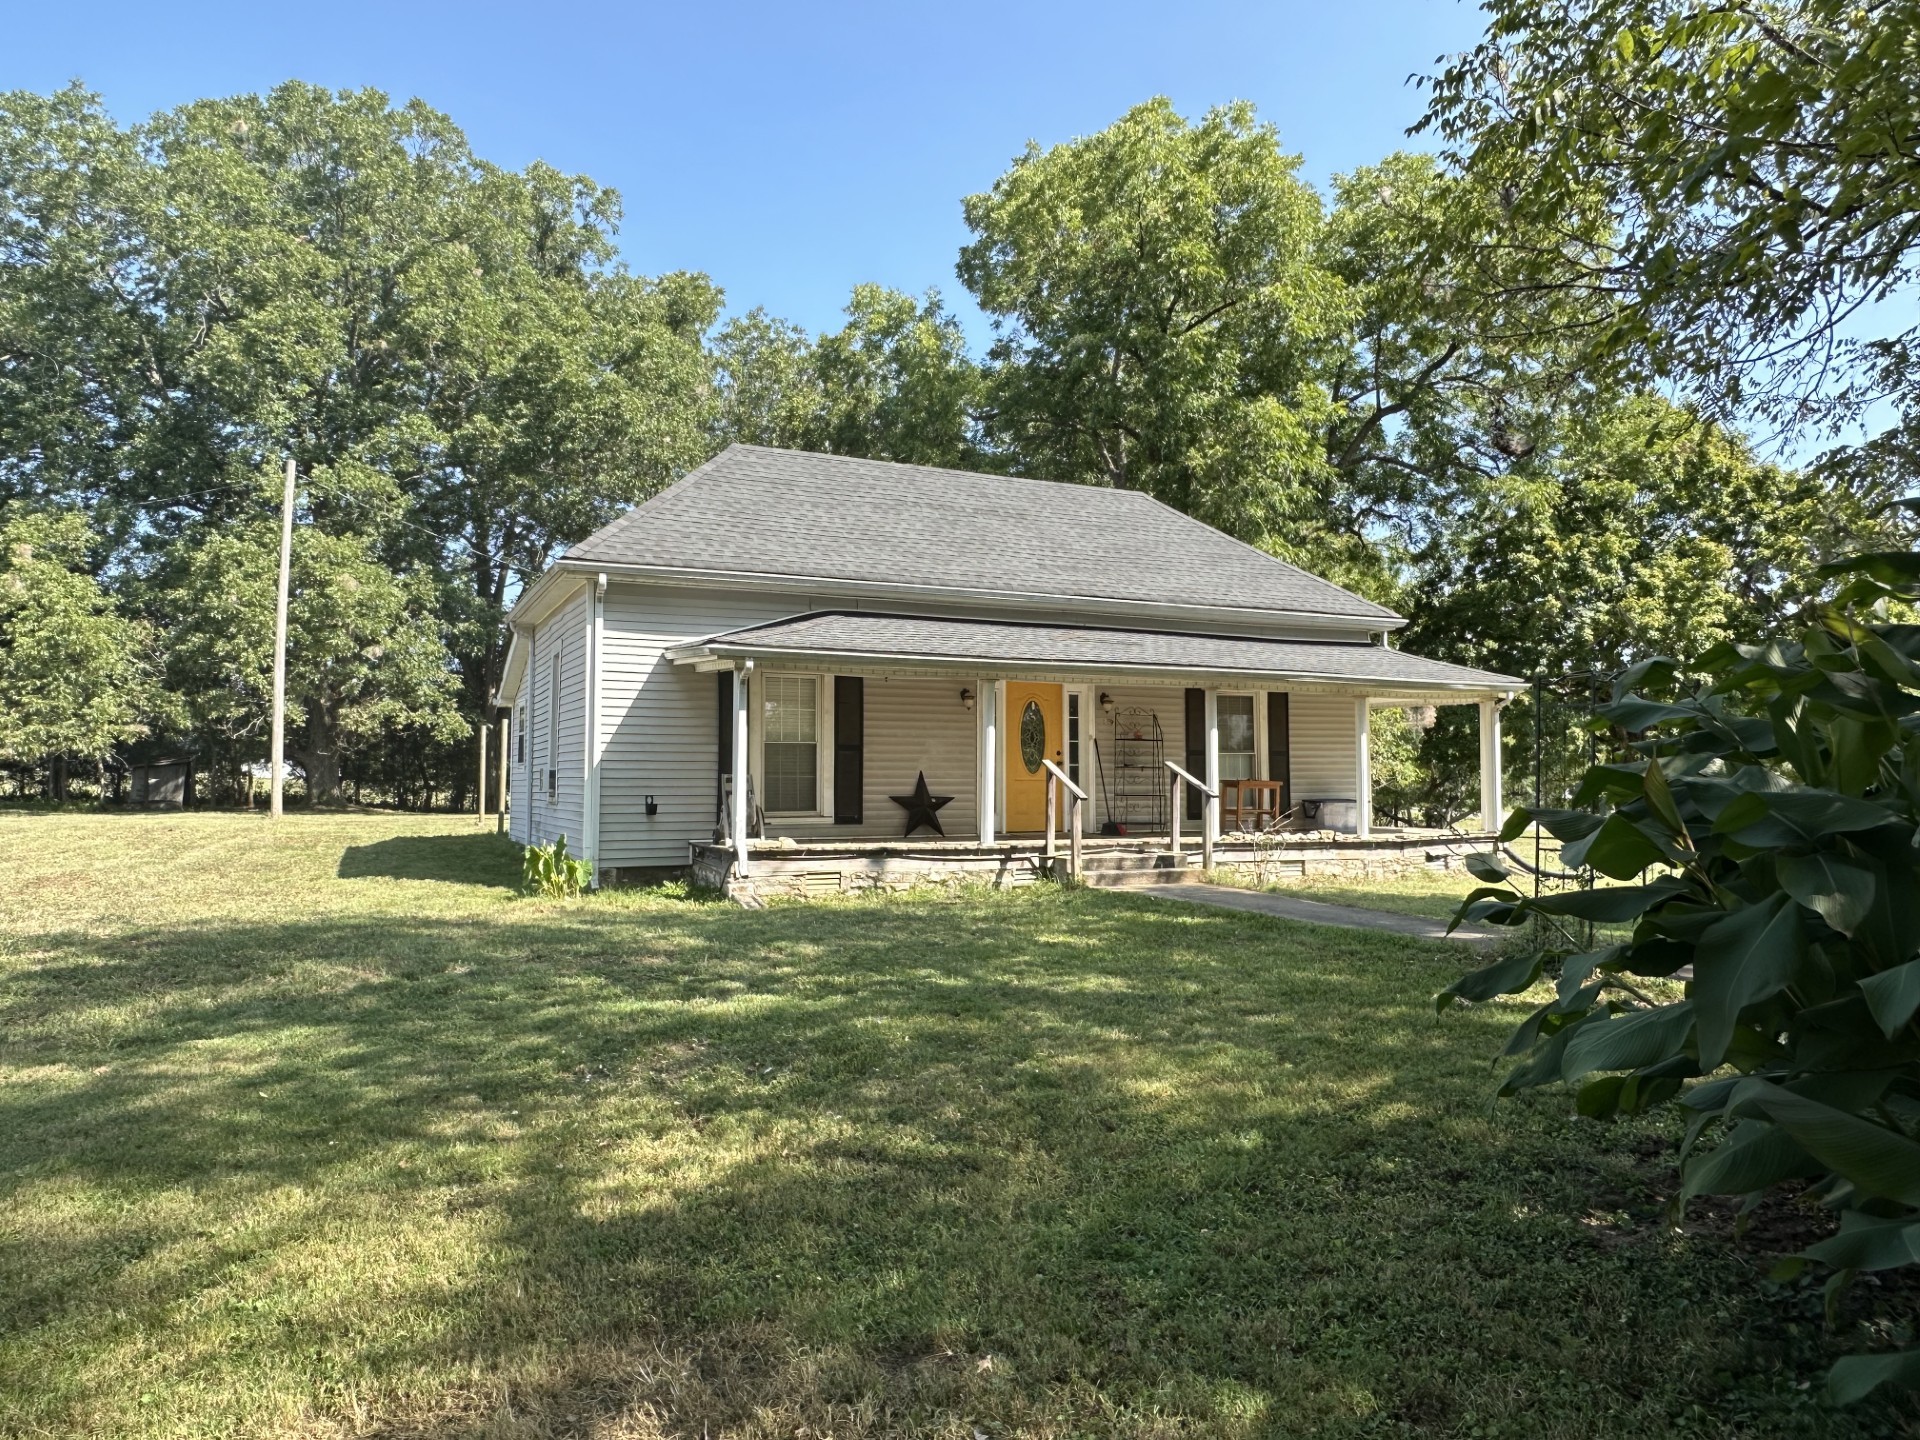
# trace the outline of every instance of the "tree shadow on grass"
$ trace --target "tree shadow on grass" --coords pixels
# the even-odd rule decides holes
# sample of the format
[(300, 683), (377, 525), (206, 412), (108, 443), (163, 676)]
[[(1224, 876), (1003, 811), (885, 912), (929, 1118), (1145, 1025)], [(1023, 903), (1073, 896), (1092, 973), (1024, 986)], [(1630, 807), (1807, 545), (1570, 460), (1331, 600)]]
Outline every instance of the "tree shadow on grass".
[(519, 851), (509, 840), (488, 830), (471, 834), (402, 836), (345, 848), (335, 872), (340, 879), (390, 878), (512, 889), (519, 884)]
[[(781, 908), (512, 906), (469, 921), (415, 917), (46, 937), (0, 998), (0, 1030), (20, 1082), (0, 1091), (0, 1190), (15, 1217), (0, 1266), (14, 1280), (0, 1326), (23, 1368), (73, 1346), (105, 1377), (135, 1315), (183, 1357), (172, 1383), (124, 1382), (212, 1425), (247, 1426), (221, 1367), (243, 1353), (277, 1390), (318, 1401), (348, 1379), (385, 1434), (735, 1433), (965, 1434), (976, 1419), (996, 1433), (1443, 1434), (1657, 1434), (1729, 1358), (1689, 1311), (1702, 1288), (1757, 1317), (1759, 1300), (1681, 1246), (1599, 1247), (1579, 1222), (1595, 1190), (1632, 1184), (1630, 1163), (1519, 1112), (1488, 1122), (1484, 1063), (1508, 1025), (1497, 1007), (1438, 1022), (1426, 1000), (1458, 958), (1436, 950), (1240, 915), (1188, 913), (1132, 897), (1069, 896)], [(114, 1381), (87, 1379), (22, 1418), (44, 1423)]]

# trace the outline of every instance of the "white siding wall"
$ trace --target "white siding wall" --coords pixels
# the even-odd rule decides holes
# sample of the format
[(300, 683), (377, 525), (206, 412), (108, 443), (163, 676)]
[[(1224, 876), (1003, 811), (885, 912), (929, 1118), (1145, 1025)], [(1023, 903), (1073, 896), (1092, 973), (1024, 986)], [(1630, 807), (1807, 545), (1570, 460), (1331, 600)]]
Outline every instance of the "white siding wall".
[[(897, 837), (903, 834), (906, 812), (890, 798), (912, 792), (917, 775), (924, 772), (931, 792), (954, 797), (938, 814), (946, 836), (956, 839), (977, 839), (976, 769), (979, 711), (964, 709), (958, 695), (963, 686), (978, 691), (978, 681), (948, 678), (868, 676), (865, 681), (863, 824), (826, 827), (817, 831), (822, 838)], [(916, 836), (932, 838), (924, 828)]]
[[(1158, 718), (1163, 741), (1162, 759), (1185, 765), (1184, 706), (1184, 687), (1164, 686), (1095, 685), (1091, 687), (1094, 710), (1094, 733), (1098, 741), (1097, 767), (1087, 770), (1092, 783), (1086, 787), (1094, 798), (1094, 814), (1100, 822), (1109, 818), (1107, 800), (1112, 799), (1114, 812), (1122, 812), (1114, 719), (1121, 711), (1136, 707), (1149, 711)], [(1152, 783), (1165, 788), (1169, 778), (1163, 767), (1157, 776), (1149, 777)], [(1143, 802), (1134, 804), (1132, 817), (1137, 824), (1146, 813)], [(1098, 705), (1099, 696), (1104, 693), (1114, 701), (1110, 713)]]
[[(1353, 798), (1355, 781), (1354, 700), (1350, 696), (1293, 692), (1290, 697), (1291, 771), (1293, 794), (1297, 799)], [(1104, 792), (1095, 795), (1096, 814), (1107, 819), (1106, 794), (1118, 789), (1114, 765), (1117, 752), (1112, 716), (1133, 705), (1157, 714), (1164, 741), (1164, 759), (1185, 764), (1184, 701), (1182, 687), (1104, 685), (1094, 687), (1096, 698), (1101, 691), (1113, 697), (1112, 713), (1099, 712), (1096, 724), (1102, 766), (1106, 767)], [(1272, 774), (1272, 737), (1267, 735), (1268, 691), (1257, 691), (1256, 724), (1264, 739), (1265, 773)]]
[[(601, 721), (601, 804), (599, 862), (602, 867), (680, 866), (688, 860), (688, 844), (713, 833), (718, 756), (717, 677), (668, 661), (665, 650), (690, 640), (827, 606), (803, 593), (654, 586), (614, 581), (605, 593)], [(976, 836), (975, 774), (979, 716), (959, 703), (959, 686), (978, 689), (978, 679), (866, 676), (864, 823), (838, 827), (826, 820), (772, 823), (773, 833), (820, 839), (884, 838), (899, 835), (905, 818), (889, 797), (907, 792), (922, 769), (933, 792), (956, 797), (940, 814), (950, 837)], [(533, 633), (525, 681), (527, 760), (520, 763), (517, 738), (510, 776), (515, 841), (545, 843), (563, 831), (581, 847), (588, 597), (583, 592)], [(1349, 696), (1294, 693), (1291, 698), (1293, 795), (1298, 798), (1350, 798), (1354, 787), (1353, 701)], [(1084, 777), (1095, 802), (1090, 829), (1108, 817), (1104, 794), (1115, 789), (1112, 713), (1136, 705), (1158, 715), (1166, 759), (1185, 761), (1183, 686), (1095, 683), (1089, 686), (1090, 745)], [(550, 662), (556, 652), (562, 655), (559, 744), (551, 759), (547, 754)], [(545, 773), (550, 766), (559, 772), (555, 802), (547, 802)], [(660, 804), (657, 816), (643, 812), (647, 794)], [(1111, 713), (1096, 703), (1103, 690), (1114, 699)], [(831, 722), (825, 721), (823, 748), (832, 747)]]
[(530, 683), (523, 679), (519, 699), (510, 711), (509, 736), (510, 745), (508, 782), (509, 806), (509, 836), (516, 844), (527, 844), (530, 836), (529, 822), (532, 802), (529, 787), (530, 766), (521, 758), (531, 742), (530, 727), (525, 718), (529, 710)]
[[(569, 602), (535, 629), (526, 692), (530, 695), (527, 779), (529, 796), (523, 819), (525, 841), (546, 845), (564, 833), (571, 853), (579, 856), (587, 851), (582, 829), (583, 774), (585, 731), (586, 628), (590, 612), (588, 599), (584, 594)], [(552, 687), (554, 658), (559, 657), (559, 689), (556, 695)], [(546, 773), (555, 771), (555, 786), (550, 800)]]
[(1296, 801), (1312, 799), (1354, 799), (1357, 761), (1355, 742), (1355, 702), (1352, 696), (1294, 693), (1290, 700), (1293, 790)]
[[(710, 838), (715, 824), (718, 735), (716, 675), (673, 664), (664, 651), (685, 641), (802, 612), (811, 607), (806, 595), (626, 584), (611, 582), (604, 603), (600, 849), (599, 862), (604, 867), (681, 866), (688, 862), (690, 841)], [(657, 799), (659, 814), (647, 817), (643, 803), (649, 793)]]

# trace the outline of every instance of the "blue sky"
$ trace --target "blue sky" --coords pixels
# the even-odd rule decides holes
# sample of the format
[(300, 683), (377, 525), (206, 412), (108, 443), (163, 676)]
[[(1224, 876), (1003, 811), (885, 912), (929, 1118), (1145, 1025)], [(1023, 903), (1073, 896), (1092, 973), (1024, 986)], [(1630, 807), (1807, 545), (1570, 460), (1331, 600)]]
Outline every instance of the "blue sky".
[(454, 117), (484, 158), (515, 168), (537, 158), (619, 189), (626, 205), (621, 248), (636, 270), (703, 269), (726, 289), (731, 311), (759, 305), (817, 330), (834, 324), (853, 284), (866, 279), (914, 291), (939, 285), (979, 340), (985, 332), (953, 275), (963, 195), (986, 188), (1030, 138), (1047, 145), (1101, 128), (1138, 100), (1164, 93), (1189, 115), (1234, 98), (1253, 100), (1315, 183), (1402, 146), (1422, 103), (1406, 78), (1479, 37), (1478, 10), (1454, 0), (1352, 0), (1348, 3), (974, 4), (964, 6), (711, 4), (322, 5), (119, 4), (16, 6), (0, 54), (0, 88), (52, 89), (78, 77), (124, 122), (199, 97), (266, 89), (286, 78), (420, 97)]

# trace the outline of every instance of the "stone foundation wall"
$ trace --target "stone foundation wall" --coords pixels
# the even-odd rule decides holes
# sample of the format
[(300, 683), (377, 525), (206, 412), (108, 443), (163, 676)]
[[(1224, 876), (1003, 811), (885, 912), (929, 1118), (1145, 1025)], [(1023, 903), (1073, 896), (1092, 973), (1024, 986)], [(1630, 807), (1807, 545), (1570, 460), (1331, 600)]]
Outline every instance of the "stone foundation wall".
[(1492, 840), (1463, 838), (1379, 842), (1362, 849), (1366, 842), (1329, 843), (1318, 846), (1291, 841), (1286, 848), (1261, 855), (1242, 846), (1216, 847), (1214, 869), (1227, 872), (1234, 880), (1266, 883), (1310, 876), (1331, 876), (1354, 879), (1385, 878), (1436, 871), (1464, 871), (1466, 855), (1490, 852), (1494, 847)]
[(1016, 847), (970, 854), (868, 852), (842, 855), (754, 853), (745, 876), (737, 875), (733, 855), (719, 846), (697, 847), (688, 873), (692, 883), (719, 890), (729, 898), (750, 905), (776, 898), (808, 898), (879, 891), (902, 891), (929, 885), (985, 884), (998, 889), (1032, 884), (1039, 874), (1032, 852)]
[[(733, 852), (721, 845), (695, 845), (687, 875), (692, 883), (719, 891), (742, 904), (755, 905), (774, 898), (806, 898), (879, 891), (900, 891), (928, 885), (984, 884), (999, 889), (1030, 884), (1040, 876), (1045, 861), (1030, 842), (988, 848), (962, 844), (905, 850), (878, 844), (816, 850), (756, 848), (745, 876), (736, 875)], [(1233, 881), (1269, 884), (1307, 875), (1378, 878), (1436, 870), (1463, 870), (1466, 855), (1492, 849), (1489, 837), (1383, 837), (1362, 842), (1328, 833), (1324, 836), (1290, 835), (1284, 846), (1263, 853), (1248, 845), (1222, 841), (1214, 850), (1214, 869)], [(1084, 861), (1090, 872), (1120, 853), (1139, 860), (1150, 848), (1120, 852), (1089, 850)], [(1198, 864), (1198, 846), (1188, 849), (1188, 866)], [(1063, 852), (1054, 864), (1063, 873), (1066, 859)]]

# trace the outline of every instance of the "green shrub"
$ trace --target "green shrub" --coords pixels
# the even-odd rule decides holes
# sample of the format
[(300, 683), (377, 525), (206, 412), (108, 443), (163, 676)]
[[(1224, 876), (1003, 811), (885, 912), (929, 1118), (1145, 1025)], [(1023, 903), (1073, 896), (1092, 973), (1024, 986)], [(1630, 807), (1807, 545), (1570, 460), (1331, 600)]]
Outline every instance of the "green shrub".
[[(1565, 844), (1564, 861), (1629, 884), (1527, 898), (1493, 856), (1469, 862), (1484, 884), (1463, 904), (1458, 918), (1521, 925), (1532, 913), (1632, 926), (1629, 940), (1588, 953), (1515, 954), (1466, 976), (1438, 997), (1439, 1006), (1521, 992), (1557, 967), (1557, 992), (1518, 1027), (1504, 1053), (1521, 1058), (1499, 1086), (1502, 1096), (1558, 1081), (1576, 1087), (1576, 1109), (1596, 1118), (1676, 1101), (1687, 1115), (1678, 1206), (1701, 1194), (1744, 1195), (1750, 1208), (1772, 1187), (1797, 1180), (1839, 1215), (1839, 1231), (1781, 1267), (1781, 1279), (1814, 1262), (1829, 1269), (1829, 1309), (1857, 1273), (1920, 1264), (1920, 740), (1920, 626), (1902, 622), (1920, 594), (1920, 554), (1889, 552), (1829, 567), (1845, 586), (1795, 643), (1720, 647), (1704, 659), (1705, 684), (1677, 692), (1671, 663), (1651, 661), (1623, 674), (1595, 722), (1630, 740), (1640, 759), (1589, 769), (1573, 810), (1517, 810), (1505, 826), (1510, 839), (1535, 821)], [(1920, 1387), (1920, 1347), (1843, 1359), (1830, 1375), (1830, 1396), (1846, 1403), (1887, 1382)], [(1649, 995), (1642, 976), (1682, 981), (1679, 1000)], [(1645, 698), (1643, 688), (1678, 694), (1672, 701)]]
[(523, 861), (523, 879), (527, 892), (549, 898), (569, 898), (579, 896), (591, 883), (594, 870), (590, 861), (569, 856), (564, 833), (550, 846), (529, 845), (525, 847)]

